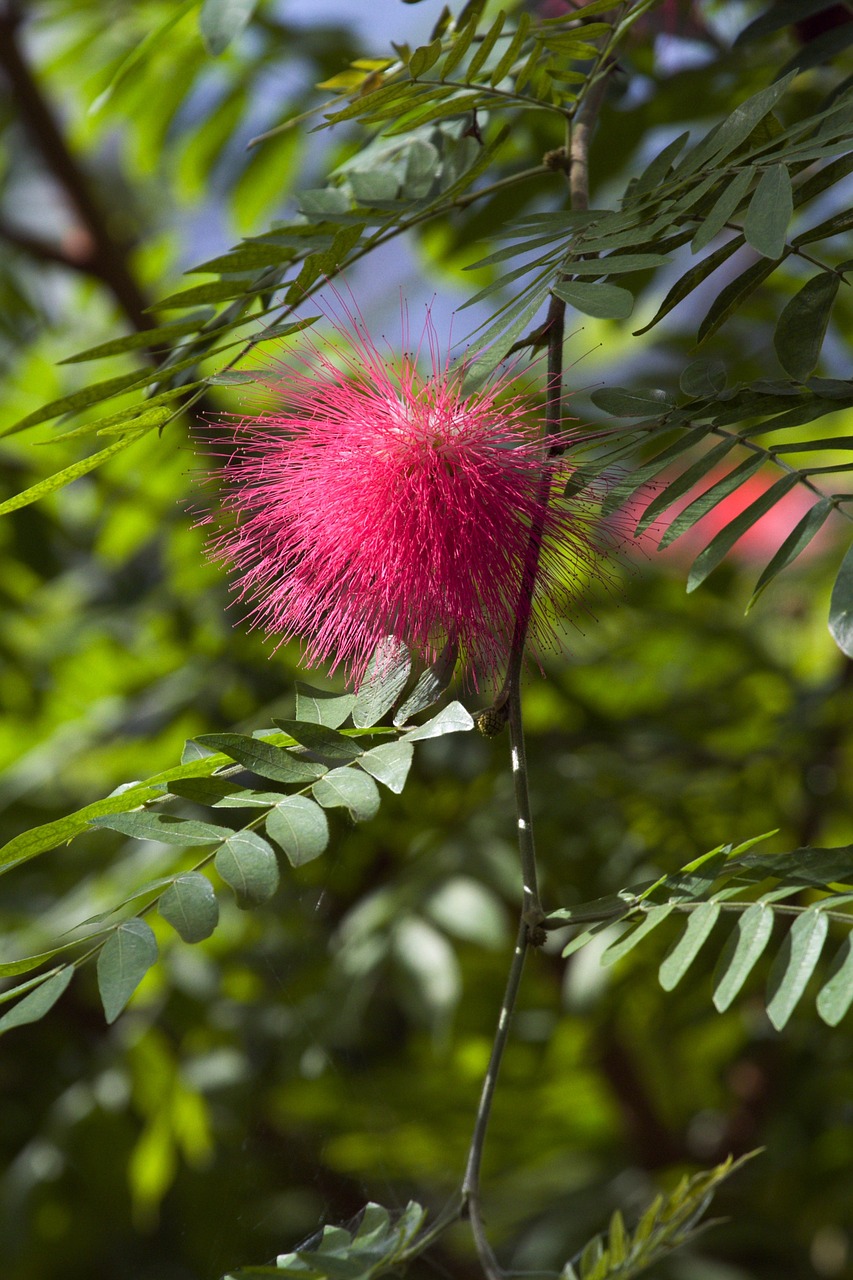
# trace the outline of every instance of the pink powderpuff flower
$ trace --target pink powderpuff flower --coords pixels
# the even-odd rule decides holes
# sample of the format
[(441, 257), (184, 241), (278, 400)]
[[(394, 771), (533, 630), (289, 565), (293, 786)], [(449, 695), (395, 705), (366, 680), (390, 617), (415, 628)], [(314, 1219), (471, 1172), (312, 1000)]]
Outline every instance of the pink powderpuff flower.
[[(530, 396), (519, 393), (511, 372), (472, 394), (463, 388), (465, 371), (441, 357), (429, 311), (418, 351), (396, 358), (380, 355), (361, 322), (345, 309), (347, 320), (334, 326), (347, 348), (311, 341), (308, 351), (262, 380), (282, 399), (275, 411), (241, 420), (214, 444), (224, 459), (223, 525), (210, 542), (211, 555), (232, 567), (238, 599), (252, 603), (250, 619), (283, 642), (300, 637), (308, 664), (344, 664), (350, 678), (358, 679), (378, 641), (391, 634), (431, 662), (448, 641), (457, 645), (473, 684), (501, 677), (520, 610), (529, 609), (529, 639), (535, 653), (552, 643), (559, 612), (570, 606), (582, 585), (600, 568), (593, 501), (562, 496), (574, 468), (545, 445), (531, 414)], [(535, 589), (529, 581), (531, 535), (540, 543)], [(417, 367), (424, 346), (428, 348), (427, 373)], [(564, 446), (576, 438), (566, 434), (558, 443)]]

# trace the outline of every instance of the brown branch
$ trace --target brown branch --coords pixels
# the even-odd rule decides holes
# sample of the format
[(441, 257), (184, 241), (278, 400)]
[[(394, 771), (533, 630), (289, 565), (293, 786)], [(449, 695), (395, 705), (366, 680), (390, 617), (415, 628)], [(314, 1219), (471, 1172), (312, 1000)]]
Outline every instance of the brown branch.
[(154, 327), (154, 320), (146, 312), (149, 301), (128, 268), (125, 247), (116, 242), (110, 232), (104, 213), (92, 192), (88, 178), (69, 147), (54, 113), (21, 50), (17, 34), (22, 20), (13, 7), (7, 5), (0, 10), (0, 66), (8, 81), (21, 118), (37, 145), (45, 163), (76, 210), (92, 242), (88, 269), (104, 282), (133, 326), (139, 331)]

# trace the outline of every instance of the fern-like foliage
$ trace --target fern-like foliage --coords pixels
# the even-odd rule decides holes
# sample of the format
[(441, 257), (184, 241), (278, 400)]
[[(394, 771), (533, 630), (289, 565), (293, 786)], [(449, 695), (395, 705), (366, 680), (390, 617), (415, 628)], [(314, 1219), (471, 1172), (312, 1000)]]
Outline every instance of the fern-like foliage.
[[(62, 819), (23, 833), (0, 849), (1, 874), (94, 828), (107, 828), (139, 841), (151, 841), (174, 850), (175, 870), (134, 888), (124, 900), (72, 930), (75, 937), (34, 955), (0, 964), (0, 979), (39, 972), (0, 994), (0, 1003), (16, 1002), (0, 1019), (0, 1034), (43, 1017), (62, 995), (78, 967), (96, 958), (99, 991), (108, 1023), (117, 1019), (159, 953), (155, 933), (144, 917), (155, 909), (187, 944), (208, 939), (219, 922), (219, 904), (208, 870), (232, 890), (241, 909), (256, 907), (271, 899), (279, 884), (278, 850), (294, 869), (321, 856), (330, 842), (328, 811), (342, 809), (354, 823), (374, 818), (381, 802), (377, 782), (397, 795), (403, 790), (417, 742), (473, 728), (474, 720), (459, 703), (450, 703), (430, 719), (412, 727), (408, 721), (438, 700), (451, 678), (452, 664), (440, 660), (422, 674), (404, 699), (411, 663), (405, 646), (396, 641), (381, 643), (355, 694), (331, 694), (298, 684), (294, 720), (275, 720), (276, 728), (250, 736), (234, 733), (205, 734), (187, 743), (181, 764), (143, 782), (134, 783)], [(377, 725), (396, 706), (393, 726)], [(187, 805), (207, 812), (203, 819), (187, 814)]]
[(853, 1000), (853, 845), (836, 848), (802, 848), (788, 853), (769, 855), (751, 851), (763, 836), (735, 847), (722, 845), (690, 863), (674, 875), (591, 902), (553, 912), (548, 919), (551, 928), (569, 924), (587, 926), (566, 945), (563, 955), (571, 955), (598, 933), (612, 925), (621, 926), (621, 935), (602, 951), (602, 964), (618, 962), (669, 918), (686, 917), (684, 928), (659, 966), (659, 981), (669, 991), (681, 981), (713, 933), (720, 951), (713, 982), (713, 1001), (719, 1012), (726, 1010), (737, 997), (755, 966), (775, 939), (776, 951), (766, 985), (766, 1011), (777, 1031), (785, 1027), (817, 968), (832, 925), (842, 936), (816, 996), (816, 1010), (824, 1022), (834, 1026), (844, 1017)]

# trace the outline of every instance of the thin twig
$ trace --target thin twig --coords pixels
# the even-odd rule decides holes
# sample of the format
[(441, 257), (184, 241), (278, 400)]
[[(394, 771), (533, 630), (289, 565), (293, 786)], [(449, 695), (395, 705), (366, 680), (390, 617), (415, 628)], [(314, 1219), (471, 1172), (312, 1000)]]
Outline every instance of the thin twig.
[(509, 1034), (511, 1019), (519, 990), (528, 943), (528, 927), (523, 918), (520, 923), (498, 1022), (498, 1026), (481, 1092), (462, 1188), (463, 1201), (470, 1220), (478, 1255), (488, 1280), (502, 1280), (505, 1274), (499, 1265), (486, 1235), (482, 1215), (480, 1188), (480, 1174), (486, 1134), (499, 1071)]

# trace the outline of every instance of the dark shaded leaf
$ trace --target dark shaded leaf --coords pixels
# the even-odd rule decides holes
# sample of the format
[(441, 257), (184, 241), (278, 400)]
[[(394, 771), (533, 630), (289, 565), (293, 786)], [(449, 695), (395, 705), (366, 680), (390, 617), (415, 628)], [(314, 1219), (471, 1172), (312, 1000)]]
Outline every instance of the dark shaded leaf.
[(775, 576), (796, 559), (819, 531), (835, 507), (830, 499), (822, 499), (815, 503), (787, 537), (759, 577), (747, 607), (747, 613), (762, 592)]
[(737, 540), (799, 482), (798, 474), (787, 474), (777, 481), (728, 524), (698, 556), (691, 567), (688, 577), (687, 591), (692, 592), (703, 582), (722, 560)]
[[(722, 461), (738, 442), (734, 437), (720, 442), (664, 487), (653, 499), (645, 509), (636, 526), (636, 532), (640, 534), (650, 527), (656, 519), (660, 515), (704, 478), (718, 463)], [(761, 455), (757, 455), (760, 465), (764, 460)]]
[(257, 738), (229, 733), (199, 735), (196, 741), (203, 746), (227, 756), (259, 776), (283, 783), (296, 783), (314, 781), (323, 771), (323, 766), (296, 757), (283, 748)]
[(327, 759), (352, 761), (362, 754), (363, 748), (356, 740), (323, 725), (309, 722), (287, 720), (274, 718), (274, 723), (297, 742), (311, 751)]
[(591, 394), (590, 399), (597, 408), (616, 417), (646, 417), (654, 413), (663, 413), (674, 405), (665, 391), (654, 389), (635, 390), (615, 387), (598, 389)]
[(585, 314), (599, 318), (626, 318), (632, 313), (634, 302), (633, 295), (622, 287), (609, 284), (572, 281), (561, 281), (553, 285), (553, 291), (559, 298)]
[(748, 167), (737, 172), (730, 182), (725, 182), (721, 193), (701, 222), (691, 242), (692, 251), (697, 254), (704, 248), (721, 232), (744, 198), (753, 180), (753, 170)]
[(765, 459), (760, 453), (745, 458), (741, 463), (725, 476), (721, 478), (708, 489), (688, 504), (686, 508), (675, 517), (660, 540), (659, 549), (663, 550), (734, 492), (764, 465)]
[(672, 310), (724, 262), (728, 260), (745, 243), (743, 235), (736, 235), (686, 272), (672, 285), (654, 316), (647, 324), (632, 333), (635, 337), (647, 332)]
[(791, 182), (787, 168), (782, 164), (775, 164), (764, 173), (751, 199), (744, 224), (744, 232), (747, 241), (754, 249), (765, 257), (774, 260), (780, 259), (785, 249), (787, 229), (793, 214), (793, 196)]
[(829, 616), (829, 630), (837, 646), (849, 657), (853, 657), (853, 545), (845, 555), (836, 577), (831, 596)]
[(698, 329), (697, 340), (700, 344), (712, 335), (740, 306), (776, 268), (777, 262), (763, 258), (747, 269), (723, 289), (710, 306)]
[(840, 277), (834, 272), (823, 272), (807, 281), (782, 310), (774, 335), (774, 347), (780, 364), (791, 377), (802, 383), (810, 376), (817, 364), (834, 302), (840, 283)]

